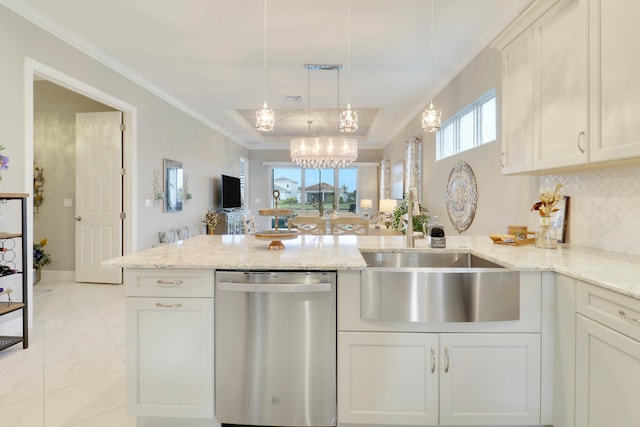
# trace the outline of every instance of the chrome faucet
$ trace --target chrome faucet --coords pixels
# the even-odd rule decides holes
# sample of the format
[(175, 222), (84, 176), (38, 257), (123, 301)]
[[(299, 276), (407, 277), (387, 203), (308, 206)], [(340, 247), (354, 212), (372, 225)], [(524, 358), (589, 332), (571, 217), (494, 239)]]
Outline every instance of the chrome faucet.
[(410, 187), (407, 194), (407, 218), (408, 220), (406, 230), (406, 248), (415, 248), (415, 243), (413, 235), (414, 233), (413, 225), (414, 207), (416, 200), (414, 200), (415, 196), (415, 189), (412, 187)]

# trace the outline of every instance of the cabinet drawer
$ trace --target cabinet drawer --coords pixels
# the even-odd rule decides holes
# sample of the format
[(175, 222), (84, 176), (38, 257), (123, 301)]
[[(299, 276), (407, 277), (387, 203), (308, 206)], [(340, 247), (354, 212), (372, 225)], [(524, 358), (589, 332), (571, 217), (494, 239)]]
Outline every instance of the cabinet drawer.
[(214, 270), (162, 269), (129, 269), (125, 271), (125, 283), (127, 296), (173, 297), (214, 297)]
[(579, 283), (577, 291), (577, 311), (582, 314), (636, 340), (640, 340), (640, 300), (589, 284), (583, 283)]

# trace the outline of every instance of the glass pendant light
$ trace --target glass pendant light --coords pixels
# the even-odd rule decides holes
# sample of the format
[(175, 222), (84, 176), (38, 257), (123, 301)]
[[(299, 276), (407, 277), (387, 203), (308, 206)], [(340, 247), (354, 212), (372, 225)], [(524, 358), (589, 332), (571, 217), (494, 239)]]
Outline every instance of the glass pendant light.
[(358, 131), (358, 114), (356, 109), (351, 107), (350, 100), (350, 72), (351, 68), (350, 64), (351, 48), (351, 4), (349, 1), (348, 10), (348, 27), (347, 48), (348, 52), (347, 57), (347, 107), (344, 109), (340, 109), (339, 118), (339, 128), (340, 132), (351, 133)]
[(423, 132), (435, 132), (441, 128), (441, 111), (436, 109), (433, 104), (433, 84), (434, 50), (433, 46), (434, 32), (434, 0), (431, 0), (431, 33), (430, 42), (431, 62), (430, 66), (431, 82), (431, 100), (429, 106), (422, 112), (422, 128)]
[(264, 54), (263, 71), (263, 95), (264, 103), (262, 107), (256, 110), (256, 129), (259, 131), (263, 131), (268, 132), (274, 130), (275, 120), (275, 116), (273, 110), (268, 107), (266, 100), (266, 86), (267, 64), (267, 40), (266, 36), (267, 30), (267, 0), (264, 0), (264, 12), (263, 47)]
[(308, 118), (307, 122), (308, 126), (308, 136), (304, 137), (291, 139), (290, 144), (290, 155), (293, 162), (304, 168), (329, 168), (346, 167), (356, 160), (358, 151), (358, 142), (356, 138), (321, 136), (313, 136), (311, 130), (311, 126), (313, 122), (311, 118), (310, 73), (311, 70), (325, 70), (323, 71), (335, 70), (339, 73), (340, 65), (325, 65), (307, 64), (305, 67), (308, 73), (308, 84), (307, 107)]

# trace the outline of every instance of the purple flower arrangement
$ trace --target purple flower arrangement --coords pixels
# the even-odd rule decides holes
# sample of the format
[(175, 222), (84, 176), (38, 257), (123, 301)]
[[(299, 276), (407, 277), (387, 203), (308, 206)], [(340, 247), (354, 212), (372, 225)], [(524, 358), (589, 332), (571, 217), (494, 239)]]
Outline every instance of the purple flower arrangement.
[[(4, 155), (0, 154), (0, 170), (6, 170), (8, 169), (9, 157)], [(4, 150), (5, 148), (4, 146), (0, 145), (0, 151)], [(0, 181), (2, 180), (2, 176), (0, 173)]]

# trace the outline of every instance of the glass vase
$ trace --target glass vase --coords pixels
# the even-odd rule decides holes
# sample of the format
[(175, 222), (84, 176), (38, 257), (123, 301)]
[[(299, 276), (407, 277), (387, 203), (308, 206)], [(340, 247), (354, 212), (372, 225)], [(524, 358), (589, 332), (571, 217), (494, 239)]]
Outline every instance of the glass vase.
[(537, 247), (547, 249), (553, 249), (557, 248), (557, 231), (556, 227), (552, 223), (550, 217), (541, 217), (540, 221), (540, 225), (535, 231), (535, 242)]

